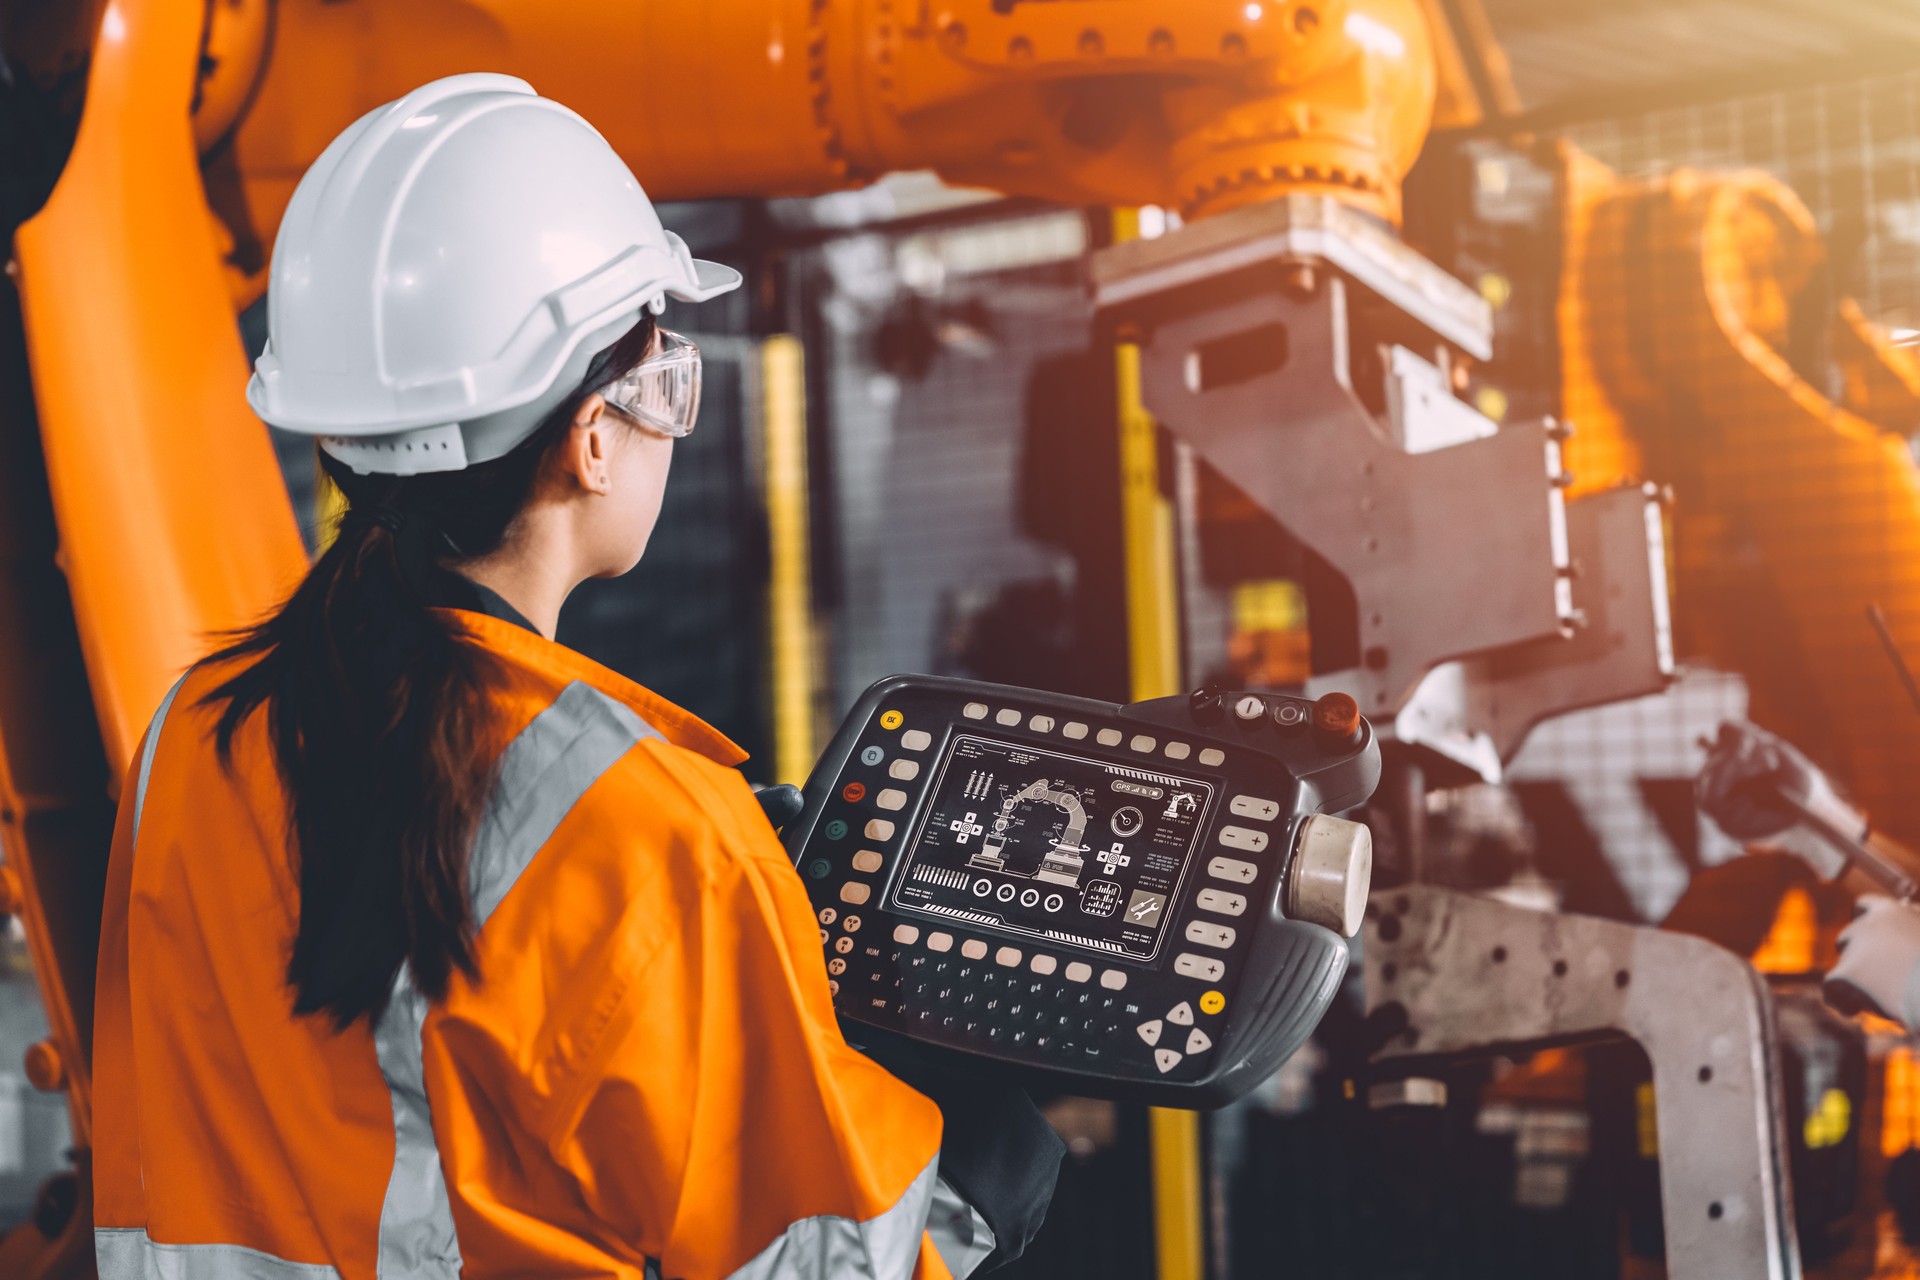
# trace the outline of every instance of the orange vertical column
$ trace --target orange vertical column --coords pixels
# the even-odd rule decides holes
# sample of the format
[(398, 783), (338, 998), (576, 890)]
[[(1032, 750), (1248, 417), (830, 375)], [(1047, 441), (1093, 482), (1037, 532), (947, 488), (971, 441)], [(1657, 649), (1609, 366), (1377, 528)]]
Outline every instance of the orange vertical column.
[(47, 206), (20, 230), (15, 243), (34, 385), (61, 548), (110, 769), (123, 769), (152, 711), (175, 676), (208, 649), (211, 633), (254, 619), (292, 586), (305, 566), (304, 550), (267, 433), (243, 400), (247, 370), (203, 187), (189, 116), (206, 8), (199, 0), (114, 0), (103, 12), (82, 124), (71, 158)]

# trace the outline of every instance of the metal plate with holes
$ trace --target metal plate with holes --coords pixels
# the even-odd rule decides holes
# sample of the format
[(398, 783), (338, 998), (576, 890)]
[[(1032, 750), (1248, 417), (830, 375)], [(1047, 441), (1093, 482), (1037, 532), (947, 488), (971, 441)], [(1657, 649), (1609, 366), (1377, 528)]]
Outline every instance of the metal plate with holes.
[(1397, 1003), (1406, 1012), (1406, 1032), (1375, 1056), (1379, 1060), (1485, 1056), (1496, 1051), (1626, 1034), (1640, 1044), (1653, 1065), (1668, 1272), (1678, 1280), (1797, 1280), (1800, 1274), (1790, 1190), (1785, 1177), (1787, 1144), (1772, 1001), (1760, 976), (1741, 958), (1703, 939), (1600, 919), (1530, 910), (1447, 890), (1418, 886), (1376, 893), (1370, 902), (1364, 949), (1368, 1015)]

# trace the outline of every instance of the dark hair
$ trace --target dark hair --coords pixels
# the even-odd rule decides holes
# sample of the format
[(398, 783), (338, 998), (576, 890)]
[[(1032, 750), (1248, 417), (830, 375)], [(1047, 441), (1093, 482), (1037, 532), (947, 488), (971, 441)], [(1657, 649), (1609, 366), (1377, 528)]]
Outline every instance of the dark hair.
[(405, 476), (361, 475), (322, 453), (321, 466), (350, 503), (336, 536), (278, 612), (229, 638), (211, 661), (244, 660), (246, 665), (205, 697), (205, 705), (223, 704), (216, 739), (221, 761), (230, 765), (234, 734), (263, 705), (275, 763), (288, 796), (290, 839), (300, 890), (298, 929), (286, 970), (297, 1014), (326, 1013), (341, 1028), (382, 1014), (402, 962), (429, 1000), (443, 998), (455, 969), (476, 977), (467, 873), (474, 837), (496, 779), (474, 753), (487, 739), (496, 661), (427, 601), (426, 582), (443, 556), (474, 557), (498, 549), (527, 500), (539, 468), (586, 398), (645, 357), (655, 330), (650, 314), (593, 359), (583, 380), (518, 447), (501, 458), (458, 471)]

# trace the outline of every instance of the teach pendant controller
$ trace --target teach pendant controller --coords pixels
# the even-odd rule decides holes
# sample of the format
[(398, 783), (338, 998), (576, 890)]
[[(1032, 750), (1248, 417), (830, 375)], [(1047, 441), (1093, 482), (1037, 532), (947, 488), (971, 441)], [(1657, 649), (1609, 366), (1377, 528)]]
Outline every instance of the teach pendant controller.
[(1370, 887), (1371, 846), (1366, 827), (1328, 815), (1365, 802), (1379, 779), (1379, 747), (1352, 699), (1208, 691), (1125, 706), (943, 677), (894, 676), (868, 689), (843, 724), (805, 787), (805, 808), (784, 836), (816, 910), (837, 1012), (877, 1038), (892, 1034), (1016, 1066), (1070, 1092), (1197, 1108), (1223, 1105), (1271, 1074), (1314, 1030), (1337, 990)]

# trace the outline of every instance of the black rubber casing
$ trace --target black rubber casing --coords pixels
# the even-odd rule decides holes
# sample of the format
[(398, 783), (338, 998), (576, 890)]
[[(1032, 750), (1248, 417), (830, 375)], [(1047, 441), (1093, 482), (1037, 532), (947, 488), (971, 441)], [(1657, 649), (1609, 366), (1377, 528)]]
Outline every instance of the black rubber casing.
[[(1379, 748), (1366, 721), (1338, 742), (1312, 727), (1313, 702), (1274, 694), (1212, 693), (1122, 705), (942, 677), (893, 676), (872, 685), (853, 707), (804, 788), (805, 807), (782, 837), (820, 914), (827, 961), (839, 960), (834, 1002), (851, 1041), (876, 1045), (896, 1036), (1013, 1071), (1031, 1086), (1177, 1108), (1208, 1109), (1233, 1101), (1268, 1076), (1305, 1042), (1327, 1010), (1347, 969), (1348, 943), (1327, 928), (1286, 917), (1284, 887), (1300, 824), (1310, 815), (1342, 811), (1366, 801), (1380, 778)], [(1187, 873), (1165, 911), (1164, 942), (1156, 959), (1141, 965), (1022, 941), (1022, 964), (1007, 969), (994, 963), (1006, 935), (886, 909), (892, 883), (919, 828), (950, 739), (955, 731), (1212, 782), (1217, 786)], [(1246, 822), (1227, 813), (1229, 800), (1240, 795), (1268, 798), (1280, 805), (1264, 853), (1233, 855), (1258, 864), (1257, 878), (1242, 886), (1208, 879), (1221, 828)], [(1195, 919), (1231, 924), (1238, 936), (1218, 957), (1226, 972), (1210, 981), (1174, 972), (1183, 930)], [(1203, 1030), (1213, 1046), (1164, 1068), (1138, 1027), (1159, 1020), (1160, 1046), (1185, 1044), (1192, 1028)], [(850, 908), (840, 897), (857, 850), (881, 853), (867, 902)], [(1195, 898), (1210, 885), (1246, 896), (1245, 913), (1225, 919), (1200, 910)], [(1061, 976), (1073, 960), (1127, 973), (1120, 991)], [(889, 780), (888, 763), (907, 755), (922, 765), (910, 784)], [(909, 794), (903, 809), (881, 814), (874, 798), (890, 786)], [(895, 822), (891, 840), (865, 839), (865, 825), (876, 816)], [(948, 953), (930, 954), (923, 939), (936, 928), (955, 939)], [(1058, 957), (1053, 974), (1033, 973), (1029, 956), (1038, 949)], [(987, 959), (963, 960), (960, 945), (970, 938), (988, 943)], [(921, 943), (902, 946), (892, 935), (901, 922), (919, 927)], [(923, 750), (904, 752), (901, 737), (913, 729), (931, 735)], [(1237, 702), (1259, 697), (1265, 710), (1256, 720), (1236, 715)], [(1123, 730), (1118, 746), (1095, 745), (1103, 727)], [(1064, 742), (1058, 725), (1087, 725), (1083, 738)], [(1198, 763), (1210, 747), (1225, 755), (1215, 767)], [(986, 704), (985, 719), (966, 718), (967, 704)], [(850, 781), (867, 788), (858, 802), (845, 797)], [(870, 746), (885, 755), (875, 766), (860, 760)], [(1144, 735), (1154, 740), (1146, 754), (1130, 745)], [(1051, 718), (1052, 732), (1036, 731), (1034, 717)], [(1184, 1004), (1192, 1022), (1167, 1020)], [(1168, 744), (1185, 745), (1186, 755), (1169, 759)], [(847, 932), (848, 915), (858, 915), (858, 932)]]

